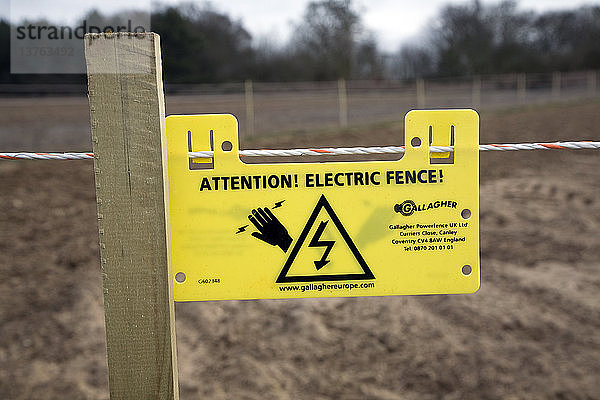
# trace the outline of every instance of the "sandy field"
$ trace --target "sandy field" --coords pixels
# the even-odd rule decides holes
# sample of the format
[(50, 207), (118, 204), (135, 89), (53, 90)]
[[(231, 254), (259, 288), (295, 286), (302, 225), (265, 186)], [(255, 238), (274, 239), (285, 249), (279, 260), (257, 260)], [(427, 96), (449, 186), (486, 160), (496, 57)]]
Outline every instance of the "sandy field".
[[(177, 304), (176, 312), (181, 399), (591, 399), (600, 398), (600, 151), (487, 152), (481, 154), (481, 288), (475, 295), (236, 301)], [(0, 395), (1, 399), (107, 399), (108, 393), (102, 298), (92, 163), (87, 161), (56, 162), (0, 161)], [(600, 101), (582, 101), (573, 103), (485, 112), (481, 116), (481, 143), (582, 139), (600, 140)], [(339, 133), (277, 136), (242, 142), (244, 148), (400, 144), (402, 133), (401, 122)], [(37, 123), (57, 129), (69, 116), (42, 110), (43, 117)]]

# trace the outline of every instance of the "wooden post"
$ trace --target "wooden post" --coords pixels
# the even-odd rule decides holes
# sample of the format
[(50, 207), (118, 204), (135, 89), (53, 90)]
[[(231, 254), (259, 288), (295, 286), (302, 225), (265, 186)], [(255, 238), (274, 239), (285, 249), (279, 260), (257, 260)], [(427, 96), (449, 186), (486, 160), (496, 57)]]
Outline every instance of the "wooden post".
[(474, 108), (479, 108), (481, 104), (481, 77), (477, 75), (473, 77), (472, 92), (472, 104)]
[(588, 83), (588, 87), (589, 95), (591, 96), (595, 96), (597, 87), (597, 71), (593, 70), (592, 71), (588, 71), (587, 79)]
[(169, 247), (168, 192), (166, 188), (165, 115), (159, 36), (152, 33), (143, 34), (114, 33), (110, 34), (86, 34), (85, 43), (94, 161), (103, 284), (110, 394), (110, 399), (178, 399), (173, 296)]
[(560, 98), (561, 90), (561, 71), (557, 71), (553, 73), (552, 82), (552, 96), (555, 100), (556, 99)]
[(348, 112), (347, 95), (346, 80), (342, 78), (338, 80), (338, 99), (339, 121), (339, 126), (343, 128), (348, 125)]
[(425, 93), (425, 88), (424, 81), (421, 77), (416, 80), (416, 88), (417, 104), (417, 108), (420, 109), (424, 109), (426, 104)]
[(244, 85), (245, 89), (245, 99), (246, 121), (246, 129), (245, 133), (249, 136), (254, 136), (255, 128), (255, 124), (254, 120), (255, 114), (253, 96), (253, 84), (252, 80), (246, 80)]
[(524, 73), (521, 73), (517, 74), (517, 95), (519, 102), (524, 102), (526, 97), (526, 74)]

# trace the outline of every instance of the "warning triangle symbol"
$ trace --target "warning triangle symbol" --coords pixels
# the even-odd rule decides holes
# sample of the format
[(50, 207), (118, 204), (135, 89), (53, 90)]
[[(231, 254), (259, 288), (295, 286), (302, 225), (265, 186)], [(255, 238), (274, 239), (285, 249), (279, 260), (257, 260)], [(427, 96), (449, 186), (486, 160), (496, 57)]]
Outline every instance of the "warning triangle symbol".
[[(321, 196), (287, 259), (275, 283), (337, 281), (376, 279), (324, 195)], [(332, 236), (343, 240), (331, 240)], [(310, 236), (309, 243), (305, 245), (306, 240)], [(340, 250), (344, 242), (346, 247)]]

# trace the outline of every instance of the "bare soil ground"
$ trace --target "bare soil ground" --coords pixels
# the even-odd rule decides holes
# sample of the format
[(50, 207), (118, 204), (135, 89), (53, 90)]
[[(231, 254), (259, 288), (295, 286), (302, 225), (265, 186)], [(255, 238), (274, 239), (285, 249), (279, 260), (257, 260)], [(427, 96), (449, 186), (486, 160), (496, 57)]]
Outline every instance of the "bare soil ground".
[[(476, 295), (207, 302), (178, 304), (176, 309), (181, 398), (229, 399), (486, 399), (509, 398), (600, 399), (600, 153), (596, 151), (481, 153), (481, 243), (482, 287)], [(88, 162), (5, 162), (0, 162), (0, 388), (1, 399), (104, 399), (108, 397), (100, 272), (92, 164)], [(482, 114), (481, 143), (579, 139), (600, 140), (600, 103), (591, 101)], [(258, 146), (280, 147), (397, 144), (402, 140), (400, 123), (379, 126), (368, 131), (353, 130), (335, 135), (272, 137), (242, 144), (247, 148)], [(58, 125), (63, 117), (45, 114), (44, 124)]]

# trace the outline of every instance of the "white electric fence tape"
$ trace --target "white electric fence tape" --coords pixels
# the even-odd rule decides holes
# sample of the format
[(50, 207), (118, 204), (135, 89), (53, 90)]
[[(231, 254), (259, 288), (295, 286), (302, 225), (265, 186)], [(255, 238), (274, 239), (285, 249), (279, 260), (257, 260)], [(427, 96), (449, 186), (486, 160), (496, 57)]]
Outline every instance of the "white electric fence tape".
[[(397, 154), (405, 152), (405, 148), (401, 146), (386, 146), (384, 147), (360, 147), (338, 148), (319, 148), (276, 150), (263, 149), (259, 150), (240, 150), (239, 154), (244, 157), (281, 156), (350, 155), (373, 154)], [(571, 142), (535, 143), (503, 144), (487, 144), (479, 145), (479, 151), (505, 151), (528, 150), (573, 149), (600, 149), (600, 142), (587, 141)], [(94, 157), (93, 153), (43, 153), (17, 152), (15, 153), (0, 153), (0, 159), (55, 160), (75, 160), (90, 159)], [(189, 152), (189, 158), (213, 158), (214, 152), (212, 151)], [(430, 146), (430, 153), (454, 152), (453, 146)]]

